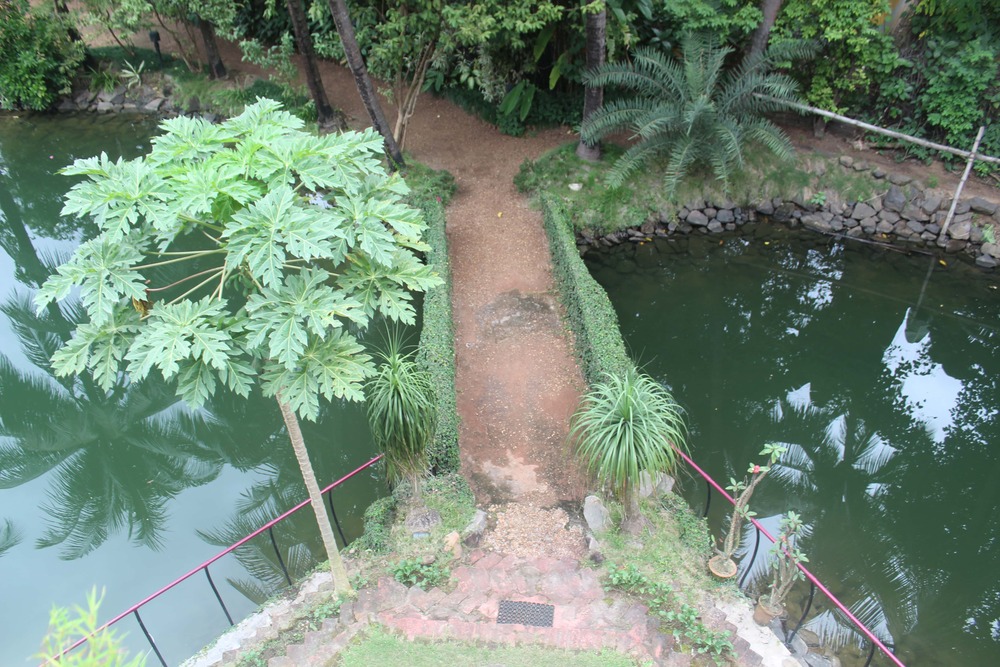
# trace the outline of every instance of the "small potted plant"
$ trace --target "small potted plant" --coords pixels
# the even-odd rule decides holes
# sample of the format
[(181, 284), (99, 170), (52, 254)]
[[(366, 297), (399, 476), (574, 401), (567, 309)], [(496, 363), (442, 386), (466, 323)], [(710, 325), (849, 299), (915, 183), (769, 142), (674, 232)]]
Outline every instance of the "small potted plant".
[(769, 457), (765, 466), (751, 464), (747, 472), (749, 476), (740, 481), (731, 478), (731, 484), (727, 488), (734, 498), (735, 502), (729, 529), (721, 549), (715, 548), (716, 554), (708, 562), (709, 569), (715, 575), (721, 578), (731, 578), (739, 571), (732, 557), (738, 544), (743, 521), (757, 515), (749, 509), (749, 501), (756, 487), (785, 452), (787, 448), (776, 443), (768, 443), (759, 454)]
[(784, 602), (795, 581), (804, 579), (804, 573), (798, 568), (799, 563), (808, 562), (808, 558), (798, 547), (797, 541), (803, 527), (800, 516), (790, 510), (781, 523), (779, 536), (772, 549), (772, 553), (775, 557), (772, 563), (773, 575), (769, 593), (760, 597), (754, 611), (754, 620), (758, 625), (766, 626), (775, 618), (784, 614)]

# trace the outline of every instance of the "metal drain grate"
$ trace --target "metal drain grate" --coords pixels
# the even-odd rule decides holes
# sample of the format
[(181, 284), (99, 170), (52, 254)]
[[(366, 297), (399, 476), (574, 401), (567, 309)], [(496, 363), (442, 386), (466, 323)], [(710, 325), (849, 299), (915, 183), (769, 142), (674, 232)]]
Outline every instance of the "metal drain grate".
[(497, 624), (520, 624), (541, 627), (552, 627), (554, 616), (554, 605), (515, 601), (500, 601), (497, 620)]

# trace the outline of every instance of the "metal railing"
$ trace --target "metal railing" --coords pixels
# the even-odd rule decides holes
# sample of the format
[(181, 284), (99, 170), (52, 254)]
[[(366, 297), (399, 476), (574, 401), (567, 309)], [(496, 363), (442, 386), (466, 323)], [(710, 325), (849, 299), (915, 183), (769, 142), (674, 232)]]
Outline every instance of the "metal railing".
[[(810, 591), (802, 614), (792, 632), (786, 636), (785, 643), (788, 647), (801, 628), (812, 606), (816, 590), (821, 591), (834, 606), (848, 618), (866, 638), (869, 645), (869, 649), (865, 667), (869, 667), (877, 647), (896, 667), (905, 667), (898, 657), (861, 621), (801, 563), (796, 564), (810, 584)], [(703, 516), (707, 516), (711, 502), (713, 488), (735, 507), (735, 500), (707, 473), (693, 461), (689, 455), (679, 449), (674, 450), (705, 480), (707, 494)], [(749, 519), (756, 529), (756, 537), (752, 555), (737, 585), (742, 588), (751, 569), (750, 565), (756, 560), (762, 534), (774, 544), (775, 539), (759, 521), (751, 517)]]
[[(234, 625), (233, 619), (221, 595), (212, 578), (209, 568), (215, 562), (234, 551), (256, 537), (267, 532), (285, 579), (290, 587), (293, 583), (289, 571), (281, 555), (273, 530), (274, 526), (309, 504), (308, 498), (296, 505), (176, 579), (117, 615), (97, 628), (93, 633), (78, 640), (59, 654), (56, 660), (86, 643), (92, 637), (131, 615), (135, 618), (149, 645), (163, 667), (168, 667), (167, 663), (139, 613), (141, 608), (200, 572), (204, 571), (209, 584), (230, 626)], [(384, 455), (378, 455), (323, 489), (320, 494), (326, 494), (332, 517), (342, 542), (346, 546), (347, 542), (335, 510), (332, 495), (332, 490), (372, 466), (382, 459)], [(55, 664), (47, 661), (46, 665)]]

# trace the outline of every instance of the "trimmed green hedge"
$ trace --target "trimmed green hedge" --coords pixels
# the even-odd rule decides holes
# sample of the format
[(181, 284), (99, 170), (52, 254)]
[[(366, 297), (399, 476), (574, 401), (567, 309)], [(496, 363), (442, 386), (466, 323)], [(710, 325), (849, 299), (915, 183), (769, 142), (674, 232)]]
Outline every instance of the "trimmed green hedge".
[(628, 354), (620, 332), (617, 316), (605, 291), (590, 274), (577, 250), (573, 229), (568, 219), (564, 203), (550, 196), (541, 196), (541, 202), (544, 222), (553, 261), (554, 274), (570, 325), (574, 332), (576, 351), (582, 362), (585, 378), (592, 386), (605, 373), (622, 375), (635, 366)]
[(424, 238), (431, 248), (426, 258), (444, 280), (444, 284), (425, 293), (423, 304), (423, 321), (417, 357), (418, 362), (432, 377), (437, 392), (439, 417), (435, 437), (429, 447), (428, 456), (432, 472), (438, 474), (458, 471), (460, 463), (458, 445), (458, 419), (455, 394), (455, 358), (451, 300), (452, 286), (446, 234), (444, 206), (455, 191), (454, 180), (448, 172), (431, 170), (421, 165), (414, 165), (408, 169), (407, 178), (413, 177), (411, 203), (422, 209), (428, 228)]

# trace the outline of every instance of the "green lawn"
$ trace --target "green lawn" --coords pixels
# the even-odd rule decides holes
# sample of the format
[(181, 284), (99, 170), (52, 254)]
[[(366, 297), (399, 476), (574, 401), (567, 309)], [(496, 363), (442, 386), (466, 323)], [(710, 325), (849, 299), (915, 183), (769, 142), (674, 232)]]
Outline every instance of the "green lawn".
[(627, 656), (609, 651), (599, 652), (576, 652), (533, 646), (497, 647), (449, 641), (444, 642), (408, 641), (378, 629), (373, 629), (360, 641), (351, 645), (340, 654), (340, 667), (374, 667), (382, 665), (399, 665), (407, 667), (522, 667), (635, 667), (636, 663)]

